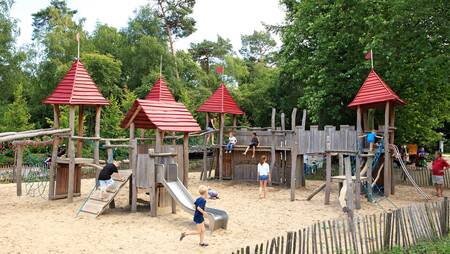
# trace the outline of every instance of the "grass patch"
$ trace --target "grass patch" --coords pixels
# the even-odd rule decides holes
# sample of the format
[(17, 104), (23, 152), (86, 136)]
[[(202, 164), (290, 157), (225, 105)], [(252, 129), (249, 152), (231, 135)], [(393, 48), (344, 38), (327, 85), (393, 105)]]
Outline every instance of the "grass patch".
[(450, 253), (450, 238), (447, 238), (443, 239), (439, 239), (434, 241), (428, 242), (423, 242), (416, 245), (410, 248), (406, 249), (404, 249), (400, 247), (395, 247), (391, 250), (388, 251), (378, 252), (380, 254), (400, 254), (404, 253), (415, 254), (420, 254), (424, 253), (431, 254), (443, 254)]

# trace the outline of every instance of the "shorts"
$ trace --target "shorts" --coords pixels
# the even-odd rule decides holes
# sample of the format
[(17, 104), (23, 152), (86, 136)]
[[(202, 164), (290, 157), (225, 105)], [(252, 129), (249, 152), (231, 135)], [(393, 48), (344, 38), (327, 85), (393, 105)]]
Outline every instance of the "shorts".
[(99, 187), (102, 188), (106, 188), (114, 183), (114, 180), (112, 179), (108, 179), (110, 180), (99, 180)]
[(212, 132), (215, 130), (213, 128), (209, 127), (206, 128), (207, 132)]
[(444, 178), (443, 176), (433, 175), (432, 176), (432, 180), (433, 184), (444, 184)]
[(254, 147), (256, 148), (258, 145), (258, 143), (250, 143), (249, 147), (251, 148)]
[(198, 217), (200, 218), (195, 218), (192, 220), (196, 223), (194, 224), (200, 224), (204, 222), (204, 217)]
[(260, 181), (267, 181), (268, 179), (268, 175), (260, 175), (259, 178)]

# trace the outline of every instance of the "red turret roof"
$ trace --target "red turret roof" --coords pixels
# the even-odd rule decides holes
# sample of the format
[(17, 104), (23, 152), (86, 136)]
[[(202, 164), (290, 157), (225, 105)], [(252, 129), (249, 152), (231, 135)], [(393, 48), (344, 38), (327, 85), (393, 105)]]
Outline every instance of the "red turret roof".
[(44, 104), (52, 104), (75, 105), (108, 105), (109, 103), (102, 95), (96, 85), (79, 59), (77, 59), (72, 65), (70, 69), (55, 89), (52, 94), (43, 101)]
[(372, 69), (357, 94), (353, 100), (348, 106), (350, 108), (364, 105), (377, 106), (381, 103), (385, 102), (390, 101), (394, 102), (394, 105), (402, 105), (406, 103), (393, 91), (391, 89), (378, 75), (373, 69)]
[(168, 101), (175, 102), (175, 100), (172, 94), (168, 88), (165, 82), (162, 78), (161, 78), (157, 80), (152, 88), (145, 98), (146, 100), (163, 101)]
[(222, 83), (220, 87), (197, 109), (197, 112), (225, 113), (240, 115), (245, 114), (239, 107), (232, 97), (225, 85)]

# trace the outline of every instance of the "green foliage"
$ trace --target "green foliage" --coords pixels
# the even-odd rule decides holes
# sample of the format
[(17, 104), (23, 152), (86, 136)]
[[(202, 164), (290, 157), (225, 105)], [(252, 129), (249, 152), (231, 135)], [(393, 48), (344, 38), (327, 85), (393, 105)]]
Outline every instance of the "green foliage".
[(126, 131), (120, 127), (120, 123), (124, 118), (124, 114), (121, 109), (121, 105), (120, 105), (118, 100), (115, 96), (111, 96), (108, 98), (110, 105), (102, 110), (101, 131), (101, 137), (126, 137)]
[(189, 51), (192, 56), (196, 61), (200, 63), (204, 71), (208, 73), (210, 72), (210, 64), (215, 60), (213, 59), (222, 58), (226, 55), (232, 53), (232, 46), (229, 40), (222, 37), (218, 35), (217, 41), (213, 41), (205, 40), (199, 43), (191, 43)]
[(104, 55), (96, 53), (88, 53), (83, 55), (83, 61), (90, 75), (104, 96), (108, 96), (113, 95), (117, 96), (121, 94), (121, 90), (119, 82), (121, 74), (121, 64), (120, 60), (114, 59), (112, 55)]
[(158, 6), (159, 10), (159, 15), (163, 22), (165, 27), (170, 30), (171, 34), (178, 38), (186, 37), (195, 32), (195, 25), (196, 21), (188, 15), (191, 15), (195, 4), (195, 0), (155, 0)]
[(270, 56), (273, 52), (275, 45), (276, 47), (276, 42), (268, 31), (255, 31), (250, 35), (242, 35), (241, 38), (242, 43), (242, 47), (239, 51), (243, 58), (249, 61), (256, 62), (267, 62), (267, 60), (271, 61)]
[(410, 248), (406, 249), (404, 249), (400, 247), (394, 247), (392, 250), (380, 252), (377, 253), (384, 254), (400, 254), (404, 253), (415, 254), (426, 254), (424, 253), (433, 254), (443, 254), (450, 253), (450, 238), (444, 238), (446, 239), (442, 239), (429, 242), (422, 242)]
[(20, 131), (29, 130), (34, 128), (34, 124), (30, 123), (30, 119), (31, 117), (27, 107), (27, 103), (23, 95), (23, 85), (19, 83), (16, 88), (16, 90), (14, 93), (14, 100), (12, 104), (7, 105), (7, 107), (3, 114), (2, 118), (0, 120), (0, 131), (6, 132), (11, 131)]

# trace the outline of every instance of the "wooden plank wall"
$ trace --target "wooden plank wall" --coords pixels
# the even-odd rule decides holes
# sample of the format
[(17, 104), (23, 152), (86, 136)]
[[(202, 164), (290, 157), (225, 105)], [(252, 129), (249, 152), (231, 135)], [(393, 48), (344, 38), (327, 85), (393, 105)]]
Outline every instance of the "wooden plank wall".
[[(415, 182), (421, 187), (434, 186), (432, 183), (432, 174), (431, 169), (422, 167), (418, 167), (412, 166), (414, 167), (408, 167), (408, 170)], [(403, 173), (403, 171), (399, 168), (394, 168), (394, 176), (397, 182), (403, 184), (412, 185), (412, 184)], [(444, 173), (444, 188), (450, 189), (450, 171), (446, 170)]]
[[(249, 145), (252, 138), (252, 132), (256, 132), (260, 142), (259, 146), (271, 146), (272, 142), (272, 134), (269, 130), (263, 131), (253, 131), (245, 129), (241, 129), (234, 132), (238, 142), (237, 144), (240, 145)], [(277, 147), (284, 146), (290, 146), (291, 144), (289, 136), (292, 135), (288, 133), (286, 136), (282, 133), (277, 133), (275, 134), (276, 138), (276, 145)], [(225, 145), (228, 141), (228, 133), (225, 133), (226, 137), (224, 139), (224, 143)]]
[[(323, 130), (320, 130), (318, 125), (312, 125), (309, 130), (303, 130), (298, 126), (296, 132), (298, 133), (299, 143), (299, 154), (318, 154), (325, 153), (326, 150), (341, 151), (356, 151), (356, 131), (354, 127), (355, 126), (341, 125), (338, 131), (335, 126), (325, 126)], [(327, 143), (329, 143), (329, 148), (327, 148)]]
[(319, 254), (328, 253), (373, 253), (385, 250), (389, 250), (396, 246), (407, 248), (423, 241), (431, 240), (448, 237), (449, 229), (449, 206), (448, 197), (443, 200), (431, 203), (424, 203), (398, 209), (392, 212), (360, 216), (353, 219), (350, 217), (324, 221), (318, 221), (308, 227), (295, 231), (290, 231), (281, 236), (255, 244), (248, 245), (233, 252), (233, 254), (291, 254), (298, 253), (302, 254), (311, 253)]

